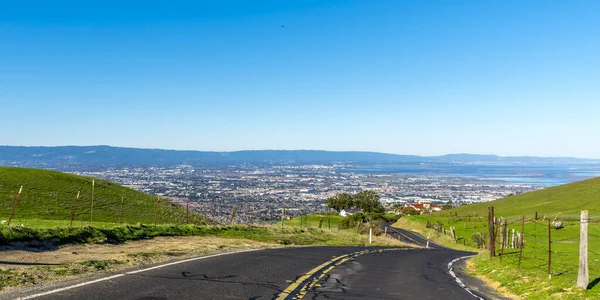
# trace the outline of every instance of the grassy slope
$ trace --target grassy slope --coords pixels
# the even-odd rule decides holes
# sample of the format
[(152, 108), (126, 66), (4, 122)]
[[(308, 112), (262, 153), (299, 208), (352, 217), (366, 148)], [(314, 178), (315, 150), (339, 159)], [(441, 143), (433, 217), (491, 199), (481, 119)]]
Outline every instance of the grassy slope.
[(558, 186), (519, 195), (509, 197), (489, 202), (467, 205), (445, 212), (444, 215), (449, 212), (456, 213), (463, 215), (475, 213), (480, 216), (487, 216), (487, 210), (489, 206), (495, 206), (495, 215), (504, 217), (519, 216), (523, 214), (531, 217), (537, 212), (540, 217), (546, 215), (557, 215), (563, 218), (579, 218), (580, 210), (585, 209), (592, 211), (600, 211), (600, 177), (564, 185)]
[[(35, 229), (18, 226), (14, 227), (0, 226), (0, 246), (7, 245), (14, 242), (22, 242), (43, 245), (55, 245), (102, 242), (121, 243), (128, 241), (146, 239), (161, 236), (213, 236), (227, 238), (240, 238), (286, 245), (368, 245), (368, 236), (355, 233), (347, 230), (308, 228), (301, 228), (269, 226), (245, 226), (241, 225), (228, 226), (194, 225), (129, 225), (115, 226), (111, 228), (101, 228), (88, 226), (84, 227), (75, 227), (39, 228)], [(374, 236), (375, 245), (403, 245), (400, 241), (380, 236)]]
[[(290, 220), (286, 220), (284, 223), (285, 226), (300, 227), (301, 225), (305, 227), (318, 227), (321, 220), (323, 218), (322, 228), (329, 228), (329, 224), (332, 229), (337, 229), (341, 220), (341, 217), (337, 215), (332, 215), (312, 214), (314, 215), (301, 216), (295, 217)], [(280, 222), (277, 223), (280, 224)]]
[[(522, 226), (518, 220), (522, 214), (528, 219), (525, 224), (525, 243), (521, 268), (518, 268), (518, 249), (507, 249), (502, 263), (497, 256), (490, 260), (487, 251), (473, 259), (474, 273), (499, 283), (499, 288), (527, 299), (598, 299), (600, 295), (600, 285), (592, 284), (586, 292), (573, 287), (576, 284), (579, 248), (579, 211), (585, 209), (590, 210), (590, 218), (600, 219), (600, 177), (570, 184), (501, 199), (495, 201), (465, 206), (431, 216), (413, 216), (401, 219), (396, 226), (420, 231), (447, 245), (457, 247), (448, 238), (424, 227), (428, 221), (441, 224), (446, 230), (454, 226), (459, 241), (474, 250), (476, 246), (472, 238), (473, 234), (478, 231), (487, 234), (487, 207), (494, 206), (496, 216), (508, 218), (509, 224), (508, 228), (520, 231)], [(594, 222), (589, 224), (590, 282), (600, 281), (600, 255), (595, 252), (600, 246), (600, 223)], [(552, 229), (552, 279), (547, 276), (548, 237), (547, 220), (555, 217), (564, 222), (565, 228), (558, 230)], [(540, 220), (532, 222), (536, 211)], [(545, 215), (549, 216), (544, 220)]]
[[(0, 220), (8, 220), (19, 187), (23, 184), (23, 191), (13, 220), (14, 224), (25, 224), (29, 226), (45, 227), (67, 224), (70, 219), (77, 192), (82, 191), (79, 199), (75, 223), (89, 222), (90, 218), (92, 179), (95, 179), (94, 206), (94, 222), (103, 222), (110, 223), (119, 222), (119, 213), (122, 196), (124, 198), (123, 221), (127, 223), (153, 223), (157, 198), (104, 180), (45, 170), (4, 167), (0, 167)], [(180, 207), (175, 206), (161, 198), (157, 223), (178, 223), (185, 221), (185, 211)], [(200, 223), (204, 221), (203, 217), (196, 213), (190, 213), (190, 221)]]

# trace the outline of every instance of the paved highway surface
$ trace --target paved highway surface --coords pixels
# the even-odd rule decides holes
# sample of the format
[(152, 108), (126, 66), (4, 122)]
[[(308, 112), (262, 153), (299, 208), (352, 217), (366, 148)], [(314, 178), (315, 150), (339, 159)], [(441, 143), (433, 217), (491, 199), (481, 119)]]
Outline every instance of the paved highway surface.
[[(115, 274), (111, 277), (86, 278), (52, 287), (45, 287), (9, 294), (0, 295), (0, 299), (91, 299), (172, 300), (187, 299), (297, 299), (301, 297), (305, 299), (477, 299), (458, 285), (448, 271), (448, 263), (454, 259), (471, 254), (447, 249), (434, 244), (429, 245), (435, 249), (414, 249), (359, 247), (303, 247), (260, 250), (196, 259), (143, 271)], [(409, 231), (388, 228), (388, 233), (399, 238), (422, 244), (426, 242), (423, 237)], [(88, 283), (96, 278), (98, 282)]]

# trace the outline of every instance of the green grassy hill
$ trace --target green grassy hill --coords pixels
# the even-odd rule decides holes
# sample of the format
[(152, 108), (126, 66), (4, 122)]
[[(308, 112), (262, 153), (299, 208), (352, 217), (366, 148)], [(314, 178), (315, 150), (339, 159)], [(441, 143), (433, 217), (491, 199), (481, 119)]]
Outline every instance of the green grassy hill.
[[(302, 216), (295, 217), (289, 220), (284, 221), (284, 226), (301, 227), (299, 226), (310, 227), (318, 227), (322, 219), (323, 219), (322, 228), (330, 228), (337, 229), (339, 226), (342, 217), (336, 215), (317, 214)], [(282, 224), (279, 221), (278, 224)]]
[[(81, 192), (77, 207), (74, 225), (89, 223), (90, 219), (92, 187), (92, 180), (95, 180), (93, 216), (94, 223), (119, 223), (119, 216), (121, 199), (124, 198), (123, 213), (123, 223), (134, 223), (153, 224), (157, 198), (153, 196), (103, 180), (45, 170), (4, 167), (0, 167), (0, 220), (8, 220), (16, 195), (21, 185), (24, 187), (11, 225), (24, 224), (31, 226), (45, 226), (69, 224), (77, 192)], [(165, 224), (185, 222), (185, 210), (173, 204), (162, 198), (159, 202), (159, 209), (157, 223)], [(190, 222), (199, 223), (205, 223), (205, 218), (199, 214), (190, 212)]]
[(444, 212), (441, 214), (448, 214), (448, 212), (457, 213), (460, 215), (465, 215), (475, 213), (480, 216), (487, 216), (488, 206), (494, 206), (496, 216), (511, 217), (523, 215), (531, 217), (537, 212), (540, 218), (546, 215), (557, 215), (563, 218), (571, 218), (578, 219), (581, 210), (590, 210), (591, 217), (599, 217), (594, 215), (591, 211), (600, 211), (600, 177), (545, 189), (505, 198), (489, 202), (467, 205)]

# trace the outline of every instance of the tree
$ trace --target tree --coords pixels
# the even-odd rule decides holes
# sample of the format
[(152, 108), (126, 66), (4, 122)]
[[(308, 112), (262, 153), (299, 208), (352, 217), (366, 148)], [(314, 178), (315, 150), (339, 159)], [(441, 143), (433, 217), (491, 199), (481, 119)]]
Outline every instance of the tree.
[(453, 208), (453, 204), (452, 200), (449, 200), (447, 203), (442, 206), (443, 211), (444, 210), (448, 210)]
[(402, 207), (401, 210), (402, 214), (407, 215), (417, 215), (420, 213), (415, 208), (408, 206), (410, 207)]
[(368, 190), (363, 190), (353, 196), (354, 207), (361, 209), (366, 213), (368, 212), (381, 213), (386, 212), (383, 206), (379, 200), (379, 196), (374, 191)]
[(327, 199), (326, 202), (327, 206), (334, 209), (338, 212), (341, 212), (341, 210), (346, 209), (353, 207), (354, 202), (353, 199), (352, 195), (351, 195), (347, 193), (339, 193), (334, 196)]

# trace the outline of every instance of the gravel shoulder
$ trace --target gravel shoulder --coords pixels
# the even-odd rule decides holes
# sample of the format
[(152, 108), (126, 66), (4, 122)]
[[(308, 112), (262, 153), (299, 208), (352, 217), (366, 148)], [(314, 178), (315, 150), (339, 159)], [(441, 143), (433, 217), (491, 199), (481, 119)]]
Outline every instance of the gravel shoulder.
[(187, 237), (158, 237), (147, 240), (133, 241), (118, 245), (104, 244), (68, 245), (58, 247), (38, 247), (34, 248), (21, 245), (6, 246), (0, 247), (0, 294), (38, 285), (73, 279), (79, 277), (147, 266), (162, 262), (206, 255), (235, 250), (282, 247), (278, 244), (251, 240), (213, 237), (185, 236)]

